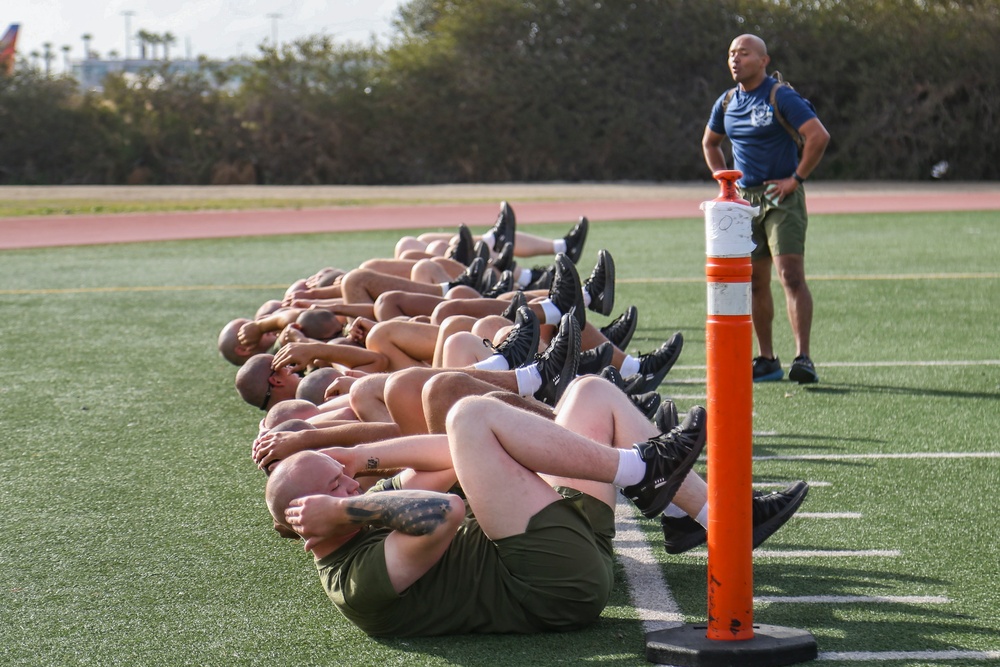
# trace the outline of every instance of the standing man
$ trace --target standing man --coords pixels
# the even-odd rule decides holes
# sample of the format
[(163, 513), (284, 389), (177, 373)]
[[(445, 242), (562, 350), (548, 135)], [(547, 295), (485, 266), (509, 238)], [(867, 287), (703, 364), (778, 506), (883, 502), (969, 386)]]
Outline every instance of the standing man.
[[(728, 136), (732, 145), (734, 166), (744, 174), (738, 182), (740, 195), (761, 210), (753, 221), (753, 241), (757, 244), (752, 254), (752, 318), (758, 344), (758, 355), (753, 361), (753, 382), (780, 380), (784, 376), (781, 364), (773, 350), (772, 329), (774, 305), (771, 293), (771, 272), (774, 265), (785, 293), (788, 315), (796, 345), (796, 354), (789, 371), (789, 378), (800, 383), (813, 383), (818, 381), (809, 348), (813, 308), (812, 297), (805, 280), (804, 261), (807, 215), (803, 185), (819, 163), (829, 142), (829, 134), (817, 116), (812, 105), (789, 86), (782, 85), (765, 71), (770, 60), (764, 40), (754, 35), (747, 34), (736, 37), (729, 49), (728, 62), (736, 87), (719, 97), (713, 107), (703, 138), (703, 151), (707, 165), (713, 172), (727, 168), (721, 141)], [(794, 135), (796, 131), (803, 141), (801, 159)]]

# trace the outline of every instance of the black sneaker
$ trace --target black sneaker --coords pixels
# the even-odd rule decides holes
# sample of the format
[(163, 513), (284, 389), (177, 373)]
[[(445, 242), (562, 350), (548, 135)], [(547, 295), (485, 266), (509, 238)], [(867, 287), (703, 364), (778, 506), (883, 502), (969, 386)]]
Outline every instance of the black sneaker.
[(619, 389), (624, 389), (624, 381), (617, 368), (611, 365), (608, 365), (600, 371), (597, 375), (610, 382), (615, 385)]
[(561, 253), (555, 256), (555, 274), (549, 292), (548, 297), (560, 312), (564, 314), (574, 311), (576, 318), (581, 329), (585, 326), (586, 322), (585, 308), (581, 282), (575, 266), (565, 254)]
[(674, 517), (661, 514), (660, 518), (662, 531), (664, 536), (664, 548), (668, 554), (678, 554), (683, 553), (702, 545), (707, 541), (707, 530), (693, 518), (689, 516)]
[(492, 250), (495, 252), (499, 252), (507, 242), (514, 244), (515, 239), (516, 225), (516, 217), (513, 210), (506, 201), (502, 201), (500, 205), (500, 211), (494, 225), (490, 230), (494, 237)]
[[(753, 495), (752, 519), (753, 521), (753, 548), (757, 548), (794, 514), (808, 493), (808, 484), (802, 480), (787, 487), (783, 490), (767, 494), (754, 490)], [(664, 536), (664, 549), (671, 554), (680, 554), (704, 544), (707, 539), (707, 531), (690, 516), (670, 517), (663, 515), (661, 519), (661, 526)]]
[(509, 304), (502, 312), (501, 315), (511, 321), (515, 321), (517, 310), (521, 307), (527, 305), (526, 297), (524, 296), (523, 292), (518, 291), (513, 294)]
[(623, 313), (617, 318), (605, 326), (600, 328), (601, 333), (620, 350), (625, 350), (631, 340), (634, 333), (637, 327), (637, 310), (636, 306), (632, 305)]
[(634, 503), (648, 519), (659, 515), (668, 505), (697, 459), (705, 444), (707, 415), (704, 407), (696, 406), (689, 410), (682, 424), (668, 432), (633, 446), (646, 464), (646, 474), (640, 483), (622, 489), (622, 493)]
[(573, 313), (567, 313), (561, 318), (558, 330), (551, 340), (546, 350), (536, 356), (536, 363), (542, 379), (542, 387), (533, 395), (539, 400), (554, 407), (570, 382), (575, 378), (578, 366), (581, 338), (579, 325)]
[(596, 374), (609, 365), (613, 357), (614, 349), (610, 342), (606, 341), (591, 349), (582, 351), (579, 358), (578, 371), (578, 375), (592, 374)]
[(810, 486), (804, 481), (798, 481), (781, 490), (766, 494), (756, 495), (753, 500), (753, 545), (755, 549), (781, 527), (797, 510), (807, 495)]
[(653, 418), (654, 424), (661, 433), (667, 433), (678, 425), (679, 421), (678, 412), (675, 404), (673, 400), (668, 398), (663, 398)]
[(602, 315), (609, 315), (613, 309), (615, 292), (615, 266), (613, 258), (609, 252), (602, 249), (598, 255), (598, 260), (591, 274), (583, 284), (582, 288), (591, 298), (589, 309)]
[(623, 379), (623, 391), (628, 394), (641, 393), (646, 383), (645, 376), (640, 373), (636, 373)]
[(662, 398), (659, 393), (652, 391), (640, 394), (633, 394), (629, 396), (632, 403), (648, 420), (653, 418), (662, 402)]
[(495, 280), (489, 288), (482, 291), (482, 296), (488, 298), (495, 298), (500, 295), (513, 291), (514, 287), (514, 277), (512, 272), (508, 270), (501, 273)]
[(780, 360), (776, 357), (771, 359), (761, 356), (753, 358), (753, 382), (761, 382), (778, 381), (782, 379), (783, 375), (783, 371), (781, 367)]
[(531, 278), (524, 290), (541, 290), (550, 289), (553, 282), (555, 271), (555, 265), (547, 267), (533, 267), (531, 270)]
[(501, 272), (512, 269), (514, 265), (513, 243), (509, 242), (504, 244), (496, 257), (490, 263), (491, 267), (497, 271)]
[[(510, 369), (521, 367), (538, 353), (539, 331), (540, 326), (537, 317), (528, 307), (522, 306), (517, 310), (514, 323), (504, 340), (498, 345), (494, 347), (495, 352), (504, 356)], [(492, 346), (488, 339), (484, 339), (485, 344)]]
[(478, 290), (481, 284), (486, 265), (482, 259), (477, 257), (471, 263), (465, 271), (448, 284), (449, 289), (458, 286), (467, 286), (472, 288)]
[(788, 374), (789, 380), (804, 384), (816, 383), (819, 379), (814, 367), (813, 363), (809, 357), (804, 355), (799, 355), (793, 361)]
[(578, 263), (582, 253), (589, 229), (589, 222), (586, 217), (581, 216), (578, 222), (563, 239), (566, 245), (566, 254), (574, 263)]
[(489, 247), (481, 240), (475, 242), (472, 253), (472, 259), (478, 257), (483, 259), (487, 266), (490, 266), (491, 254)]
[(458, 239), (455, 245), (450, 248), (447, 257), (467, 266), (473, 260), (473, 238), (470, 229), (464, 224), (460, 224), (458, 231)]
[(639, 372), (643, 375), (644, 381), (643, 391), (651, 391), (656, 389), (677, 360), (683, 347), (683, 337), (681, 332), (677, 332), (657, 350), (639, 356), (640, 368)]

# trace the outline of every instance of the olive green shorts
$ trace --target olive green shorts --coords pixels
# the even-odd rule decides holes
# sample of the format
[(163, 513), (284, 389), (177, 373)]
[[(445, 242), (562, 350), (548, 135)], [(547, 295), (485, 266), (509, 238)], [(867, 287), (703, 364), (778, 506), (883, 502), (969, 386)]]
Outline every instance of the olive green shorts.
[(751, 255), (752, 260), (788, 254), (804, 255), (808, 217), (806, 209), (804, 186), (800, 185), (796, 190), (779, 204), (773, 204), (764, 197), (765, 185), (751, 188), (739, 188), (740, 195), (752, 205), (760, 208), (760, 213), (752, 220), (752, 239), (756, 246)]
[(613, 539), (615, 532), (614, 511), (604, 503), (590, 496), (566, 487), (555, 487), (564, 497), (545, 507), (530, 519), (526, 532), (496, 541), (501, 558), (512, 577), (522, 586), (521, 604), (537, 629), (552, 631), (564, 631), (587, 626), (599, 616), (607, 603), (613, 584)]

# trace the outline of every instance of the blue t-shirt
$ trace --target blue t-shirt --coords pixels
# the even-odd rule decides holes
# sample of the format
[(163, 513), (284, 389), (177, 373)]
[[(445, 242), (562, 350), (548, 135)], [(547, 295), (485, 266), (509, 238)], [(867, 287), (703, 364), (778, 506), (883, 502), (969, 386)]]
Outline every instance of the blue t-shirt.
[[(745, 92), (737, 88), (723, 116), (722, 107), (726, 94), (722, 94), (713, 105), (708, 125), (711, 131), (728, 136), (733, 146), (734, 167), (744, 174), (737, 184), (744, 187), (755, 187), (768, 180), (791, 177), (798, 165), (798, 152), (796, 144), (775, 117), (770, 102), (770, 91), (777, 80), (769, 75), (757, 88)], [(786, 121), (795, 129), (817, 116), (812, 104), (788, 86), (781, 86), (776, 93), (776, 103)]]

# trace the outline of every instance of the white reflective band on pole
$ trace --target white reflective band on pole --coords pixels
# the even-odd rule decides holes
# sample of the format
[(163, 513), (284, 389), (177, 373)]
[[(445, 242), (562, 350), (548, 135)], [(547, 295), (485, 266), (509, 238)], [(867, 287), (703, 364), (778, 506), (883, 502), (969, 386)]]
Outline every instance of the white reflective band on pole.
[(747, 282), (734, 283), (718, 282), (709, 282), (707, 286), (707, 315), (751, 315), (751, 284)]
[(722, 201), (706, 201), (701, 204), (701, 209), (705, 211), (706, 255), (712, 257), (734, 257), (749, 256), (756, 245), (752, 242), (752, 218), (758, 214), (760, 208), (732, 202)]

